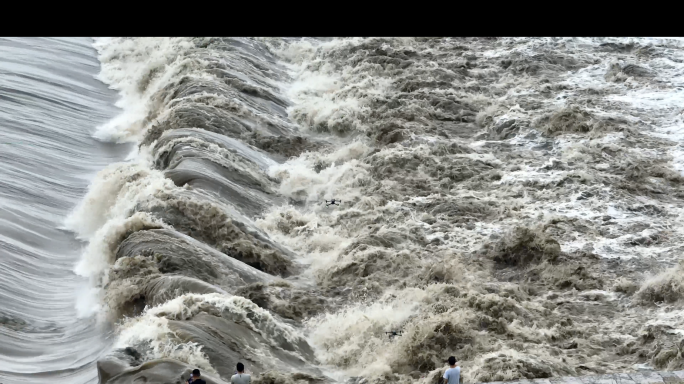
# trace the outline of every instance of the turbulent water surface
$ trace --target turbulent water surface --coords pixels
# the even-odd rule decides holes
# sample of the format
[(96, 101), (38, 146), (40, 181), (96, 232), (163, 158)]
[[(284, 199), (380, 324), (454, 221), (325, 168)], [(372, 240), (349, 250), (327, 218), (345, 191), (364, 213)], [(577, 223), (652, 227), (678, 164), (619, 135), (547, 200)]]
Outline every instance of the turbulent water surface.
[[(27, 145), (3, 145), (2, 190), (2, 287), (2, 375), (30, 380), (69, 376), (71, 382), (176, 383), (198, 366), (212, 383), (229, 382), (236, 362), (244, 362), (255, 383), (434, 383), (452, 354), (460, 360), (466, 382), (583, 375), (639, 369), (684, 369), (684, 280), (679, 262), (684, 234), (684, 42), (680, 39), (618, 38), (396, 38), (300, 39), (244, 38), (102, 38), (94, 41), (101, 67), (97, 78), (119, 93), (113, 119), (112, 95), (91, 75), (98, 70), (88, 40), (1, 40), (2, 139)], [(340, 205), (324, 204), (334, 197)]]

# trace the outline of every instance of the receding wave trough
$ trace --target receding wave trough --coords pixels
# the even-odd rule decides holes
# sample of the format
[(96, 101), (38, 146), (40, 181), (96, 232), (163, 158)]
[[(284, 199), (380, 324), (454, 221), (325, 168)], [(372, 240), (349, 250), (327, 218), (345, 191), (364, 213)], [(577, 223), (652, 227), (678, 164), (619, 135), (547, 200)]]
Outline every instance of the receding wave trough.
[[(71, 145), (74, 152), (57, 152), (71, 168), (48, 179), (57, 184), (97, 165), (100, 170), (86, 192), (76, 186), (59, 205), (49, 195), (44, 203), (61, 206), (52, 215), (85, 245), (70, 266), (85, 288), (77, 300), (77, 323), (88, 331), (67, 339), (85, 357), (77, 370), (85, 382), (98, 375), (100, 383), (176, 383), (198, 366), (210, 382), (228, 382), (240, 360), (258, 383), (434, 383), (442, 375), (448, 355), (459, 357), (465, 382), (574, 376), (645, 369), (683, 369), (684, 281), (680, 255), (684, 238), (684, 41), (680, 39), (620, 38), (355, 38), (341, 39), (221, 38), (100, 38), (94, 44), (102, 67), (97, 78), (119, 93), (119, 113), (98, 126), (92, 137), (118, 154), (104, 157), (84, 139), (45, 138), (45, 145)], [(0, 330), (28, 334), (20, 325), (51, 301), (40, 291), (69, 273), (35, 257), (23, 256), (37, 270), (10, 274), (18, 279), (27, 274), (40, 276), (41, 289), (23, 288), (20, 280), (2, 286), (0, 292), (18, 304), (33, 302), (36, 312), (11, 310)], [(56, 368), (30, 355), (19, 358), (45, 370), (16, 369), (13, 374), (56, 373)], [(10, 343), (2, 355), (19, 356), (22, 347)], [(62, 336), (78, 331), (69, 327), (53, 331)], [(46, 238), (65, 239), (65, 231)], [(23, 197), (8, 186), (8, 196)]]

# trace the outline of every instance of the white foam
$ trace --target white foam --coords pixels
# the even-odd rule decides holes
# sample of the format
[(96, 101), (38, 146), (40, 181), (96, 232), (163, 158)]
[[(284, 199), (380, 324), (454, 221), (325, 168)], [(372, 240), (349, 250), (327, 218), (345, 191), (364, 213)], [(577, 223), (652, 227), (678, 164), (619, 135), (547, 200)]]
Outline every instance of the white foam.
[[(369, 97), (382, 97), (393, 82), (390, 79), (364, 75), (354, 68), (344, 68), (341, 72), (329, 63), (322, 63), (321, 67), (313, 71), (308, 66), (313, 58), (315, 52), (324, 52), (342, 45), (359, 43), (360, 38), (335, 40), (317, 45), (315, 49), (311, 42), (305, 40), (291, 44), (279, 51), (282, 57), (295, 61), (299, 65), (291, 65), (291, 74), (295, 80), (290, 84), (283, 86), (284, 92), (295, 104), (288, 109), (289, 115), (299, 122), (304, 130), (316, 127), (325, 127), (330, 130), (343, 131), (349, 130), (364, 131), (368, 128), (365, 125), (363, 116), (371, 112), (368, 106)], [(360, 98), (361, 93), (366, 96)]]
[[(169, 226), (145, 212), (138, 212), (131, 216), (126, 218), (119, 217), (108, 220), (105, 224), (92, 235), (88, 244), (82, 254), (81, 258), (73, 270), (77, 275), (90, 278), (94, 281), (107, 271), (114, 261), (116, 248), (124, 235), (131, 232), (147, 228), (169, 228)], [(106, 280), (102, 282), (106, 284)]]
[(195, 46), (187, 38), (167, 38), (145, 37), (132, 39), (128, 38), (102, 38), (95, 41), (94, 46), (98, 52), (101, 68), (98, 79), (119, 92), (120, 98), (116, 106), (122, 109), (121, 113), (111, 120), (97, 128), (94, 137), (100, 140), (120, 143), (139, 141), (141, 132), (146, 128), (145, 119), (150, 111), (150, 97), (187, 66), (191, 62), (182, 54)]
[[(246, 298), (215, 293), (210, 294), (184, 294), (155, 307), (147, 308), (139, 317), (126, 319), (120, 328), (120, 332), (115, 345), (118, 348), (141, 345), (144, 349), (149, 348), (149, 358), (161, 358), (168, 357), (177, 359), (210, 371), (215, 372), (206, 356), (202, 351), (202, 346), (193, 342), (184, 343), (168, 328), (168, 320), (188, 320), (200, 312), (206, 311), (208, 306), (219, 311), (221, 317), (233, 322), (245, 325), (262, 336), (275, 347), (281, 348), (284, 342), (296, 347), (303, 340), (301, 335), (291, 326), (280, 322), (267, 311), (261, 308)], [(249, 350), (253, 354), (265, 356), (263, 351)]]
[[(137, 202), (150, 196), (157, 191), (174, 187), (173, 183), (164, 177), (160, 171), (151, 171), (145, 163), (135, 163), (115, 163), (108, 166), (97, 174), (90, 186), (88, 192), (84, 198), (69, 216), (65, 220), (65, 228), (74, 232), (79, 239), (87, 240), (109, 220), (126, 216)], [(134, 177), (137, 181), (131, 181)]]
[(369, 304), (360, 304), (335, 313), (326, 313), (308, 321), (307, 327), (310, 331), (309, 341), (316, 350), (316, 354), (324, 363), (350, 367), (350, 373), (355, 375), (372, 373), (377, 375), (381, 371), (389, 371), (388, 355), (392, 353), (386, 332), (397, 330), (408, 320), (418, 312), (422, 302), (428, 296), (426, 292), (416, 289), (409, 289), (396, 294), (400, 297)]
[(93, 287), (88, 283), (79, 286), (76, 295), (76, 301), (75, 305), (77, 312), (77, 318), (89, 318), (99, 313), (102, 307), (101, 302), (101, 293), (100, 289)]
[(645, 89), (640, 89), (628, 92), (626, 94), (610, 95), (606, 96), (607, 100), (619, 101), (627, 103), (633, 107), (645, 110), (679, 110), (684, 104), (684, 89), (675, 89), (667, 91), (661, 90), (651, 90), (647, 88)]
[[(269, 171), (269, 175), (280, 181), (279, 194), (294, 198), (301, 198), (305, 195), (305, 200), (310, 203), (322, 202), (327, 199), (335, 198), (340, 199), (343, 195), (345, 200), (350, 201), (360, 196), (357, 185), (368, 176), (368, 166), (356, 160), (369, 149), (361, 143), (355, 142), (345, 146), (326, 156), (318, 157), (314, 155), (305, 154), (297, 158), (289, 160), (285, 163), (273, 166)], [(317, 161), (330, 162), (330, 166), (317, 173), (315, 169)]]
[(229, 296), (216, 293), (209, 294), (184, 294), (155, 307), (149, 308), (144, 315), (151, 316), (164, 317), (168, 319), (175, 319), (182, 320), (190, 318), (202, 310), (202, 306), (207, 304), (223, 312), (222, 316), (234, 322), (244, 324), (270, 341), (282, 338), (295, 345), (301, 336), (293, 327), (276, 320), (270, 312), (261, 308), (246, 298), (239, 296)]
[(140, 350), (144, 351), (149, 348), (149, 352), (146, 353), (148, 359), (169, 358), (173, 358), (212, 373), (217, 373), (202, 350), (202, 346), (192, 342), (183, 343), (168, 326), (168, 319), (162, 317), (141, 315), (143, 316), (128, 319), (121, 328), (116, 342), (114, 348), (125, 348), (131, 346), (141, 346)]

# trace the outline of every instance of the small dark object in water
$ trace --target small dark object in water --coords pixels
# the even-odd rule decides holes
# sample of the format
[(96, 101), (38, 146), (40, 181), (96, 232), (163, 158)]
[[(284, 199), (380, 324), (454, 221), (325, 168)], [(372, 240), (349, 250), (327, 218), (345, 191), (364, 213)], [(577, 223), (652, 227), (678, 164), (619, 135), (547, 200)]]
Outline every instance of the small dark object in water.
[(388, 334), (390, 339), (396, 336), (400, 336), (402, 335), (402, 331), (389, 331), (384, 333)]
[(123, 351), (126, 355), (133, 357), (135, 360), (139, 360), (141, 357), (140, 353), (136, 350), (135, 349), (130, 347), (126, 347)]
[(334, 205), (338, 205), (338, 207), (340, 202), (341, 204), (341, 200), (332, 199), (330, 200), (325, 200), (326, 204), (326, 206)]

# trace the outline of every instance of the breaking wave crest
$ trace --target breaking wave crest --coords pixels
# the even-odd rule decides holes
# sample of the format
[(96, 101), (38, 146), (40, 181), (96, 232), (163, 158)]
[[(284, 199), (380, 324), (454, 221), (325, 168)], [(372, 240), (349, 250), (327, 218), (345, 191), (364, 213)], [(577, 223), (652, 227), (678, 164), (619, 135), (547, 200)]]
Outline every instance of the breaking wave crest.
[[(679, 367), (682, 299), (679, 259), (684, 185), (682, 170), (684, 52), (681, 41), (664, 39), (516, 38), (353, 38), (349, 39), (121, 38), (98, 40), (103, 80), (121, 93), (121, 115), (98, 129), (98, 139), (139, 144), (130, 161), (103, 169), (67, 225), (89, 244), (76, 271), (93, 279), (108, 313), (119, 321), (117, 347), (99, 364), (102, 382), (116, 376), (120, 382), (164, 377), (183, 373), (197, 365), (217, 379), (228, 380), (237, 361), (245, 363), (258, 382), (317, 382), (429, 383), (444, 372), (446, 356), (457, 355), (468, 383), (625, 371), (639, 364), (658, 368)], [(334, 197), (341, 205), (323, 204)]]

